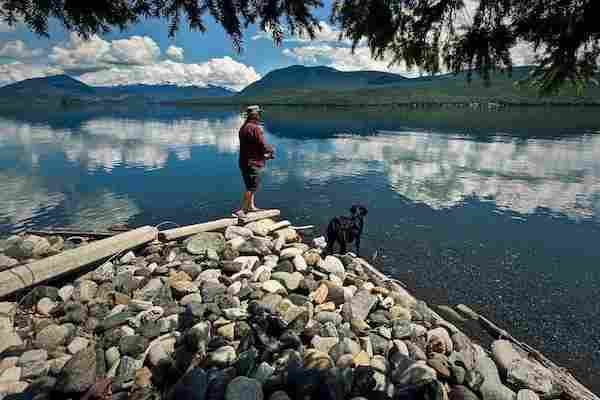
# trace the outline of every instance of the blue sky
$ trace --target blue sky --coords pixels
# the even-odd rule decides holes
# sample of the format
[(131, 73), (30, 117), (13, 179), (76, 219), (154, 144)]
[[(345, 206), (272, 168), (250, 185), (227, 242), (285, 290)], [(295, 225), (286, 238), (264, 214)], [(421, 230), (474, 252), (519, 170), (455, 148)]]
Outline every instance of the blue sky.
[[(0, 86), (24, 79), (61, 73), (66, 73), (89, 84), (104, 86), (141, 83), (152, 84), (168, 83), (203, 86), (213, 84), (239, 90), (260, 78), (272, 70), (296, 64), (311, 65), (326, 65), (342, 70), (376, 70), (399, 73), (410, 76), (416, 75), (417, 71), (408, 71), (401, 65), (389, 66), (388, 60), (373, 60), (367, 47), (359, 45), (353, 55), (347, 40), (338, 41), (339, 30), (327, 22), (331, 6), (331, 0), (324, 2), (324, 7), (316, 10), (315, 15), (320, 19), (322, 28), (314, 40), (309, 41), (305, 38), (287, 36), (281, 46), (276, 46), (266, 33), (258, 31), (253, 25), (246, 30), (242, 53), (236, 53), (231, 42), (222, 29), (209, 15), (204, 18), (208, 31), (204, 33), (190, 31), (184, 23), (173, 39), (169, 37), (167, 24), (164, 20), (154, 19), (145, 20), (122, 31), (98, 35), (85, 42), (75, 34), (67, 32), (55, 21), (50, 24), (50, 38), (40, 37), (31, 32), (22, 23), (13, 28), (0, 21)], [(515, 52), (518, 58), (527, 52)], [(524, 62), (517, 59), (516, 64)]]
[(190, 31), (184, 23), (173, 39), (169, 37), (167, 23), (159, 19), (148, 19), (130, 27), (125, 31), (115, 31), (108, 34), (100, 34), (86, 41), (67, 31), (56, 21), (50, 23), (49, 38), (36, 36), (22, 24), (10, 28), (4, 23), (0, 23), (0, 86), (27, 78), (62, 73), (66, 73), (90, 84), (99, 85), (109, 85), (139, 83), (174, 83), (182, 85), (194, 84), (198, 85), (215, 84), (239, 90), (272, 70), (296, 64), (313, 65), (327, 65), (344, 70), (371, 69), (402, 72), (399, 67), (388, 68), (388, 62), (371, 60), (367, 48), (360, 47), (355, 55), (351, 54), (348, 42), (336, 40), (339, 32), (327, 22), (331, 3), (326, 1), (324, 7), (316, 10), (315, 14), (321, 21), (322, 29), (315, 41), (309, 41), (305, 38), (287, 36), (281, 46), (276, 46), (266, 33), (258, 31), (254, 25), (245, 30), (243, 52), (237, 53), (221, 27), (209, 15), (205, 19), (208, 29), (206, 33)]

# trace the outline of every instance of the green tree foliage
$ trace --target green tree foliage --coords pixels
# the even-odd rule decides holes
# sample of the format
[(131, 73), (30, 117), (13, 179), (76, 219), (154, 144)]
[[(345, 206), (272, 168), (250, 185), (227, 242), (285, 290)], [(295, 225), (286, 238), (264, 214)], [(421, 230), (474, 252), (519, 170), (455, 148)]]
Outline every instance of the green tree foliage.
[[(341, 28), (341, 37), (351, 39), (354, 47), (365, 42), (376, 59), (391, 58), (393, 63), (402, 63), (431, 74), (446, 70), (455, 72), (468, 71), (468, 78), (476, 71), (488, 83), (493, 72), (513, 69), (510, 49), (520, 42), (532, 44), (538, 54), (537, 67), (526, 82), (544, 94), (554, 93), (567, 82), (581, 91), (597, 75), (600, 52), (600, 25), (596, 20), (600, 14), (600, 0), (334, 0), (331, 21)], [(322, 0), (98, 0), (90, 1), (68, 0), (5, 0), (0, 2), (0, 17), (12, 24), (21, 19), (39, 35), (47, 35), (49, 17), (57, 18), (68, 29), (86, 36), (116, 27), (122, 29), (142, 18), (159, 17), (169, 20), (171, 35), (177, 30), (184, 18), (191, 29), (205, 32), (204, 18), (209, 15), (222, 25), (237, 49), (241, 49), (244, 28), (255, 23), (263, 30), (271, 32), (276, 43), (280, 43), (286, 31), (292, 34), (300, 32), (312, 38), (319, 27), (318, 20), (314, 15), (315, 8), (322, 7)], [(464, 21), (465, 10), (469, 10), (470, 20)]]

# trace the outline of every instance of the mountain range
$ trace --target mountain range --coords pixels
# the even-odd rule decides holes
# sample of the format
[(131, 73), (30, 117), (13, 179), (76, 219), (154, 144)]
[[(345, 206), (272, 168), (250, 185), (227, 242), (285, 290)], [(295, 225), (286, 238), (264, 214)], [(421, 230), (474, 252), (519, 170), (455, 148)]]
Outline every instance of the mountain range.
[(596, 86), (590, 86), (580, 95), (568, 87), (555, 96), (540, 98), (534, 88), (519, 88), (515, 83), (528, 77), (532, 67), (515, 67), (510, 74), (499, 72), (493, 74), (489, 87), (476, 75), (470, 82), (465, 73), (409, 78), (397, 74), (375, 71), (356, 71), (346, 72), (323, 66), (310, 67), (297, 65), (272, 71), (239, 92), (216, 86), (134, 85), (103, 87), (90, 86), (66, 75), (59, 75), (42, 78), (35, 78), (0, 87), (0, 106), (39, 105), (67, 105), (115, 103), (172, 103), (188, 105), (241, 105), (255, 103), (266, 105), (321, 105), (344, 106), (411, 104), (482, 104), (494, 102), (506, 104), (589, 104), (600, 105), (600, 89)]
[(28, 102), (34, 105), (69, 104), (115, 102), (148, 102), (177, 101), (196, 98), (233, 96), (236, 92), (217, 86), (200, 87), (196, 86), (179, 86), (170, 84), (156, 85), (147, 85), (143, 84), (103, 87), (88, 85), (67, 75), (56, 75), (46, 77), (23, 80), (0, 88), (0, 103), (10, 104), (17, 102)]

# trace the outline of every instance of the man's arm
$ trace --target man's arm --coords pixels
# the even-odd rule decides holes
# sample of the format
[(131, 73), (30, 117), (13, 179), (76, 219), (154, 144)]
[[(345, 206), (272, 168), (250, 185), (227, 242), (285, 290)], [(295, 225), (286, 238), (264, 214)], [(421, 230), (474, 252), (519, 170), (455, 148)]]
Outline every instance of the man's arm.
[(265, 142), (264, 135), (261, 128), (257, 126), (254, 133), (258, 144), (262, 147), (262, 154), (272, 154), (274, 149), (273, 150), (273, 146), (270, 145)]

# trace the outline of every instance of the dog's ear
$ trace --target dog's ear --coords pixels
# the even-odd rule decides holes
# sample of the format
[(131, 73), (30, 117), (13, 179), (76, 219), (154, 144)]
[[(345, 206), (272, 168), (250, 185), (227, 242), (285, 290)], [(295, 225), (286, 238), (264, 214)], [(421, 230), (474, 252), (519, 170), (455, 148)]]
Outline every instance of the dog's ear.
[(368, 212), (366, 207), (362, 206), (359, 206), (359, 211), (361, 215), (362, 216), (366, 216)]
[(353, 205), (350, 209), (350, 213), (353, 215), (355, 215), (358, 211), (358, 207), (355, 205)]

